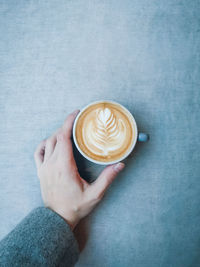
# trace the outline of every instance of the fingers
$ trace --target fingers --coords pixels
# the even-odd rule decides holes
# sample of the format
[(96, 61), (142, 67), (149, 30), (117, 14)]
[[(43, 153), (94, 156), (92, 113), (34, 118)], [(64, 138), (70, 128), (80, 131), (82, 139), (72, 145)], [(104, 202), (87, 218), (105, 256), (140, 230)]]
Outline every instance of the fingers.
[(53, 135), (46, 140), (45, 149), (44, 162), (46, 162), (52, 154), (55, 148), (57, 140), (57, 135), (59, 131), (58, 129)]
[(62, 128), (65, 134), (67, 139), (70, 139), (72, 134), (72, 130), (74, 121), (80, 110), (76, 109), (78, 110), (76, 110), (72, 113), (68, 115), (64, 123)]
[(43, 162), (47, 161), (54, 152), (58, 154), (65, 160), (66, 158), (70, 160), (72, 164), (72, 165), (76, 166), (75, 160), (74, 159), (72, 146), (71, 139), (72, 130), (74, 121), (76, 117), (79, 112), (79, 110), (75, 110), (74, 112), (68, 115), (62, 127), (55, 132), (52, 136), (45, 140), (44, 140), (38, 145), (34, 154), (34, 156), (37, 168), (39, 168)]
[(125, 166), (125, 164), (121, 162), (116, 164), (107, 166), (101, 173), (97, 179), (91, 184), (90, 188), (92, 191), (93, 197), (100, 200), (109, 186), (114, 180), (117, 176), (117, 175)]
[(43, 162), (44, 158), (45, 150), (45, 146), (46, 140), (43, 140), (37, 147), (34, 154), (35, 164), (36, 162), (36, 167), (39, 168)]
[(72, 164), (76, 166), (76, 164), (74, 158), (72, 144), (71, 139), (73, 124), (76, 117), (79, 112), (79, 110), (75, 110), (74, 112), (68, 115), (62, 127), (57, 135), (57, 141), (54, 152), (55, 154), (56, 155), (62, 159), (60, 160), (70, 160)]

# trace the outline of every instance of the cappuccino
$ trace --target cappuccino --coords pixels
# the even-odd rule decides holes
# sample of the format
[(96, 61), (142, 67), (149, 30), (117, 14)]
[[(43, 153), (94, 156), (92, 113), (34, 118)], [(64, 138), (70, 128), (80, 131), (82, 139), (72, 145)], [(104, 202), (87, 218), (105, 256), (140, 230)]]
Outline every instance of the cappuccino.
[(137, 138), (137, 127), (134, 119), (131, 113), (124, 107), (122, 105), (112, 101), (99, 101), (93, 103), (89, 105), (84, 109), (78, 115), (75, 121), (74, 126), (73, 133), (76, 145), (80, 152), (86, 157), (94, 162), (105, 163), (110, 163), (119, 161), (123, 158), (127, 156), (132, 150), (136, 142)]

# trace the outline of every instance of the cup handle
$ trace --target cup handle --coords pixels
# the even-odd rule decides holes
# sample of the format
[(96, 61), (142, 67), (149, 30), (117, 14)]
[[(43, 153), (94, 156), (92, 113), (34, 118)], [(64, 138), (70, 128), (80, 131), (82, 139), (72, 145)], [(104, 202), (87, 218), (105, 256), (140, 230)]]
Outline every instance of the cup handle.
[(138, 135), (138, 141), (141, 142), (147, 142), (150, 138), (149, 134), (143, 133), (140, 132)]

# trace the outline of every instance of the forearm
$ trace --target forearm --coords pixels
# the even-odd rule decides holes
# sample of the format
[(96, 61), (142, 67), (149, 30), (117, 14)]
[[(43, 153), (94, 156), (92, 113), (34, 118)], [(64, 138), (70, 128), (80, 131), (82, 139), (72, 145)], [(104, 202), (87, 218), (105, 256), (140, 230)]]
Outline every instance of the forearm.
[(62, 263), (63, 265), (63, 259), (68, 259), (63, 266), (74, 266), (74, 265), (78, 258), (79, 251), (77, 242), (72, 231), (71, 230), (69, 225), (56, 213), (45, 207), (40, 207), (35, 209), (22, 220), (22, 222), (17, 225), (14, 230), (9, 233), (0, 243), (0, 266), (58, 266)]

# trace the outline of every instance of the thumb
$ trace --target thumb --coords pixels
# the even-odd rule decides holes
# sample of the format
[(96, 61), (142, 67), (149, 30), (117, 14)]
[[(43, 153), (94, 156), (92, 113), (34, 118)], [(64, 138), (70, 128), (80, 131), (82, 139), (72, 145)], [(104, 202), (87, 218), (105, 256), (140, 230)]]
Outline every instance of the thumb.
[(99, 199), (101, 199), (104, 194), (106, 190), (109, 186), (114, 180), (117, 176), (117, 175), (125, 166), (125, 164), (121, 162), (119, 162), (119, 163), (107, 166), (101, 173), (97, 179), (92, 183), (90, 187), (91, 187), (93, 193), (93, 197)]

